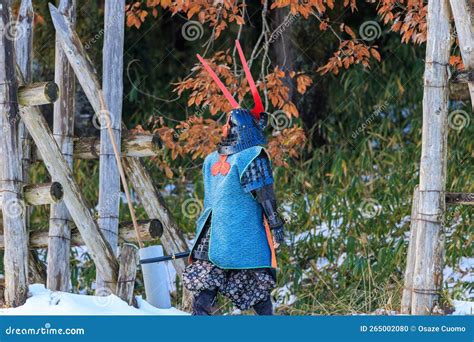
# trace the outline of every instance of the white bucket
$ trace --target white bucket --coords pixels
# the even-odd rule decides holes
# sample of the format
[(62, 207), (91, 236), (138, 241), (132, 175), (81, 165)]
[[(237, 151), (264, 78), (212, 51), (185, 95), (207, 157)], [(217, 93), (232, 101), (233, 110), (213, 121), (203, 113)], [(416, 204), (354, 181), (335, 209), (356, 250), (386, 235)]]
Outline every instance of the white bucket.
[[(141, 264), (145, 288), (146, 297), (146, 301), (157, 308), (163, 309), (167, 309), (171, 307), (171, 301), (169, 288), (169, 284), (165, 262), (158, 262), (160, 263)], [(140, 260), (164, 256), (163, 247), (159, 245), (147, 247), (139, 250)]]

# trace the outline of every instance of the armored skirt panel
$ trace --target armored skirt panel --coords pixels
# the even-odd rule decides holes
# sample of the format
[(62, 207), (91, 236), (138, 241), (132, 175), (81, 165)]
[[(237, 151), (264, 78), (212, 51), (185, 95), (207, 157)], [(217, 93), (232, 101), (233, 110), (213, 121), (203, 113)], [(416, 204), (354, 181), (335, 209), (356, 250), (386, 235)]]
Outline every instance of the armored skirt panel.
[(265, 228), (262, 208), (251, 193), (245, 192), (240, 180), (246, 168), (261, 152), (263, 148), (258, 145), (228, 156), (227, 161), (230, 165), (230, 170), (225, 176), (220, 173), (214, 176), (211, 172), (211, 168), (219, 159), (219, 155), (216, 151), (206, 157), (203, 167), (205, 193), (204, 204), (204, 210), (197, 222), (196, 239), (193, 249), (207, 220), (210, 219), (210, 227), (209, 260), (218, 267), (224, 269), (239, 269), (268, 268), (272, 267), (272, 251), (270, 245), (271, 240), (269, 230)]

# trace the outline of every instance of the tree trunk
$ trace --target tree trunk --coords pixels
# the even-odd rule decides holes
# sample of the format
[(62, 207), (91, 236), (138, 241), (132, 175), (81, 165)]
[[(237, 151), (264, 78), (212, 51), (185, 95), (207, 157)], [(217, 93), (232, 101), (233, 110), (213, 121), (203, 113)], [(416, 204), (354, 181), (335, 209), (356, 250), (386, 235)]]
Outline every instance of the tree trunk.
[(10, 30), (12, 26), (11, 15), (11, 0), (0, 0), (0, 56), (0, 127), (1, 131), (0, 138), (0, 190), (2, 194), (2, 204), (5, 245), (4, 260), (5, 284), (5, 301), (6, 305), (15, 307), (23, 304), (26, 300), (28, 288), (28, 238), (25, 223), (25, 205), (22, 198), (22, 174), (21, 155), (18, 130), (19, 122), (17, 95), (18, 84), (15, 75), (15, 56), (12, 32)]
[[(99, 197), (99, 213), (98, 222), (99, 226), (115, 253), (117, 252), (118, 242), (118, 233), (120, 198), (120, 175), (108, 131), (107, 122), (102, 116), (108, 114), (117, 146), (120, 150), (121, 136), (122, 104), (123, 92), (123, 54), (124, 38), (125, 0), (105, 0), (103, 62), (103, 80), (102, 87), (106, 106), (110, 112), (106, 113), (95, 113), (101, 124), (100, 133), (100, 148)], [(101, 279), (101, 274), (97, 272), (97, 279)]]
[[(60, 98), (54, 105), (54, 112), (53, 131), (54, 137), (68, 166), (73, 170), (73, 145), (74, 123), (75, 87), (75, 79), (74, 72), (56, 37), (55, 54), (55, 81), (60, 90)], [(51, 206), (49, 226), (48, 257), (48, 268), (47, 287), (54, 291), (69, 291), (71, 286), (70, 282), (71, 274), (69, 261), (70, 257), (71, 221), (71, 217), (65, 203), (62, 201)], [(61, 0), (58, 9), (62, 13), (70, 19), (71, 25), (75, 25), (76, 17), (76, 0)]]
[(450, 13), (448, 0), (429, 0), (428, 6), (427, 24), (428, 28), (425, 63), (423, 109), (422, 147), (419, 190), (420, 196), (416, 233), (416, 254), (413, 281), (413, 288), (411, 313), (416, 315), (425, 314), (430, 314), (438, 298), (441, 289), (444, 249), (444, 242), (443, 221), (445, 210), (445, 193), (448, 126), (447, 122), (449, 89), (448, 80), (448, 71), (451, 43), (451, 36)]

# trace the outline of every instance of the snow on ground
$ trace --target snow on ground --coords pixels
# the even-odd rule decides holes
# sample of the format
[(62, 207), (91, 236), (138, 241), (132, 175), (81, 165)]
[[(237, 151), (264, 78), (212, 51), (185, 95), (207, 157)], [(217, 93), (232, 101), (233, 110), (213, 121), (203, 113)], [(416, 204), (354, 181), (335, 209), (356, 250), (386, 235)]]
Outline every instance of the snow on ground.
[(453, 303), (455, 311), (451, 314), (454, 315), (474, 315), (474, 302), (470, 301), (464, 301), (454, 300)]
[(130, 306), (115, 295), (110, 295), (105, 297), (101, 297), (88, 295), (82, 295), (63, 292), (56, 292), (45, 289), (44, 285), (38, 284), (34, 284), (29, 287), (29, 297), (24, 305), (16, 308), (0, 309), (0, 315), (186, 315), (188, 314), (175, 308), (165, 309), (159, 309), (152, 306), (140, 297), (137, 297), (138, 309)]
[(338, 218), (330, 224), (324, 222), (312, 229), (295, 235), (286, 240), (287, 244), (295, 245), (303, 241), (309, 241), (313, 237), (320, 235), (327, 238), (331, 236), (335, 237), (339, 236), (339, 229), (343, 221), (342, 218)]

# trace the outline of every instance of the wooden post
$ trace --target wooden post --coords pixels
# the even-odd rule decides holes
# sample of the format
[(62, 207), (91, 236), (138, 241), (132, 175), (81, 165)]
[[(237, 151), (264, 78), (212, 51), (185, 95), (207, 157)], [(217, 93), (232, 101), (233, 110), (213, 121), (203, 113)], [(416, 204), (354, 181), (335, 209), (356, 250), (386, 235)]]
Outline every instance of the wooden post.
[[(60, 98), (54, 105), (53, 135), (66, 161), (72, 171), (73, 159), (74, 110), (75, 98), (75, 79), (74, 72), (67, 59), (63, 51), (57, 38), (56, 37), (55, 54), (55, 80), (60, 90)], [(71, 217), (64, 201), (51, 206), (49, 225), (48, 258), (47, 287), (54, 291), (70, 291), (70, 262), (63, 262), (70, 259)], [(69, 18), (71, 25), (75, 25), (76, 19), (76, 0), (61, 0), (57, 9)]]
[[(188, 248), (182, 232), (177, 225), (154, 186), (148, 173), (138, 159), (134, 158), (124, 158), (124, 167), (133, 187), (138, 194), (141, 201), (149, 217), (159, 219), (165, 228), (162, 240), (163, 245), (168, 253), (175, 253), (180, 252)], [(59, 13), (55, 7), (50, 4), (50, 8), (51, 16), (63, 48), (88, 99), (97, 114), (101, 111), (98, 95), (100, 91), (100, 86), (96, 74), (88, 56), (77, 34), (68, 23), (66, 18)], [(186, 265), (185, 261), (181, 259), (177, 259), (172, 262), (180, 277)], [(123, 126), (121, 132), (126, 133)]]
[(134, 301), (134, 287), (136, 278), (137, 266), (139, 259), (137, 246), (129, 244), (123, 244), (120, 249), (119, 263), (120, 267), (119, 270), (119, 274), (117, 284), (117, 296), (119, 297), (130, 305), (133, 305)]
[[(105, 0), (104, 28), (103, 65), (102, 87), (106, 106), (110, 112), (96, 112), (96, 116), (101, 124), (100, 135), (99, 199), (98, 220), (99, 227), (115, 252), (117, 252), (118, 242), (118, 232), (120, 197), (120, 175), (106, 124), (110, 122), (116, 144), (120, 150), (123, 88), (123, 57), (125, 10), (125, 0)], [(100, 282), (101, 274), (97, 273), (98, 282)], [(106, 120), (102, 115), (107, 115), (110, 120)]]
[[(139, 220), (139, 229), (144, 242), (156, 240), (162, 235), (162, 224), (157, 220)], [(49, 241), (49, 234), (47, 230), (35, 230), (29, 233), (29, 249), (47, 248)], [(136, 236), (132, 222), (124, 222), (119, 225), (119, 236), (120, 240), (130, 243), (137, 243)], [(71, 222), (71, 246), (82, 246), (85, 244), (75, 225)], [(4, 236), (0, 234), (0, 249), (4, 249)], [(0, 222), (0, 232), (3, 232), (3, 227)]]
[(417, 233), (416, 235), (418, 212), (419, 214), (419, 189), (418, 184), (414, 190), (413, 195), (412, 210), (411, 214), (410, 231), (409, 243), (407, 253), (407, 261), (404, 280), (404, 286), (402, 298), (401, 303), (401, 314), (410, 314), (411, 310), (412, 297), (413, 287), (413, 274), (415, 265), (416, 247), (416, 241)]
[(416, 253), (413, 280), (413, 289), (411, 313), (416, 315), (425, 314), (430, 314), (438, 298), (441, 289), (444, 249), (444, 239), (443, 224), (445, 209), (445, 193), (448, 127), (447, 122), (449, 89), (448, 80), (448, 72), (451, 44), (450, 10), (448, 0), (429, 0), (428, 5), (427, 23), (428, 29), (425, 63), (423, 109), (422, 150), (420, 167), (419, 202), (419, 211), (416, 230)]
[(25, 223), (24, 203), (22, 196), (22, 170), (19, 138), (18, 131), (19, 121), (17, 97), (18, 84), (15, 75), (15, 66), (14, 37), (9, 31), (12, 24), (11, 15), (11, 0), (0, 0), (0, 131), (0, 190), (3, 194), (2, 199), (3, 222), (5, 243), (4, 261), (5, 283), (5, 301), (6, 305), (15, 307), (23, 304), (26, 300), (28, 288), (28, 238)]
[[(33, 34), (34, 14), (31, 0), (22, 0), (18, 14), (17, 27), (18, 33), (15, 42), (16, 62), (24, 76), (26, 84), (32, 83), (32, 77)], [(29, 170), (31, 162), (32, 144), (31, 139), (24, 125), (20, 120), (19, 127), (20, 149), (21, 154), (23, 181), (26, 184), (29, 180)], [(46, 283), (46, 266), (40, 261), (36, 251), (29, 250), (29, 277), (30, 283)], [(25, 223), (27, 231), (29, 230), (29, 220), (31, 208), (27, 207), (25, 213)]]
[(74, 178), (72, 172), (54, 139), (53, 135), (40, 111), (35, 107), (23, 107), (19, 109), (21, 117), (32, 137), (39, 151), (44, 159), (44, 163), (53, 179), (58, 180), (62, 185), (64, 189), (64, 202), (78, 228), (91, 256), (97, 268), (104, 276), (104, 283), (99, 286), (107, 286), (108, 291), (115, 292), (118, 273), (118, 262), (110, 246), (104, 238), (101, 232), (93, 218), (79, 187)]
[[(474, 10), (469, 8), (468, 0), (450, 0), (451, 7), (453, 15), (462, 58), (465, 68), (470, 71), (474, 70), (474, 35), (472, 27), (471, 16), (472, 15), (471, 10)], [(470, 80), (468, 83), (471, 99), (471, 107), (474, 113), (474, 81)]]

